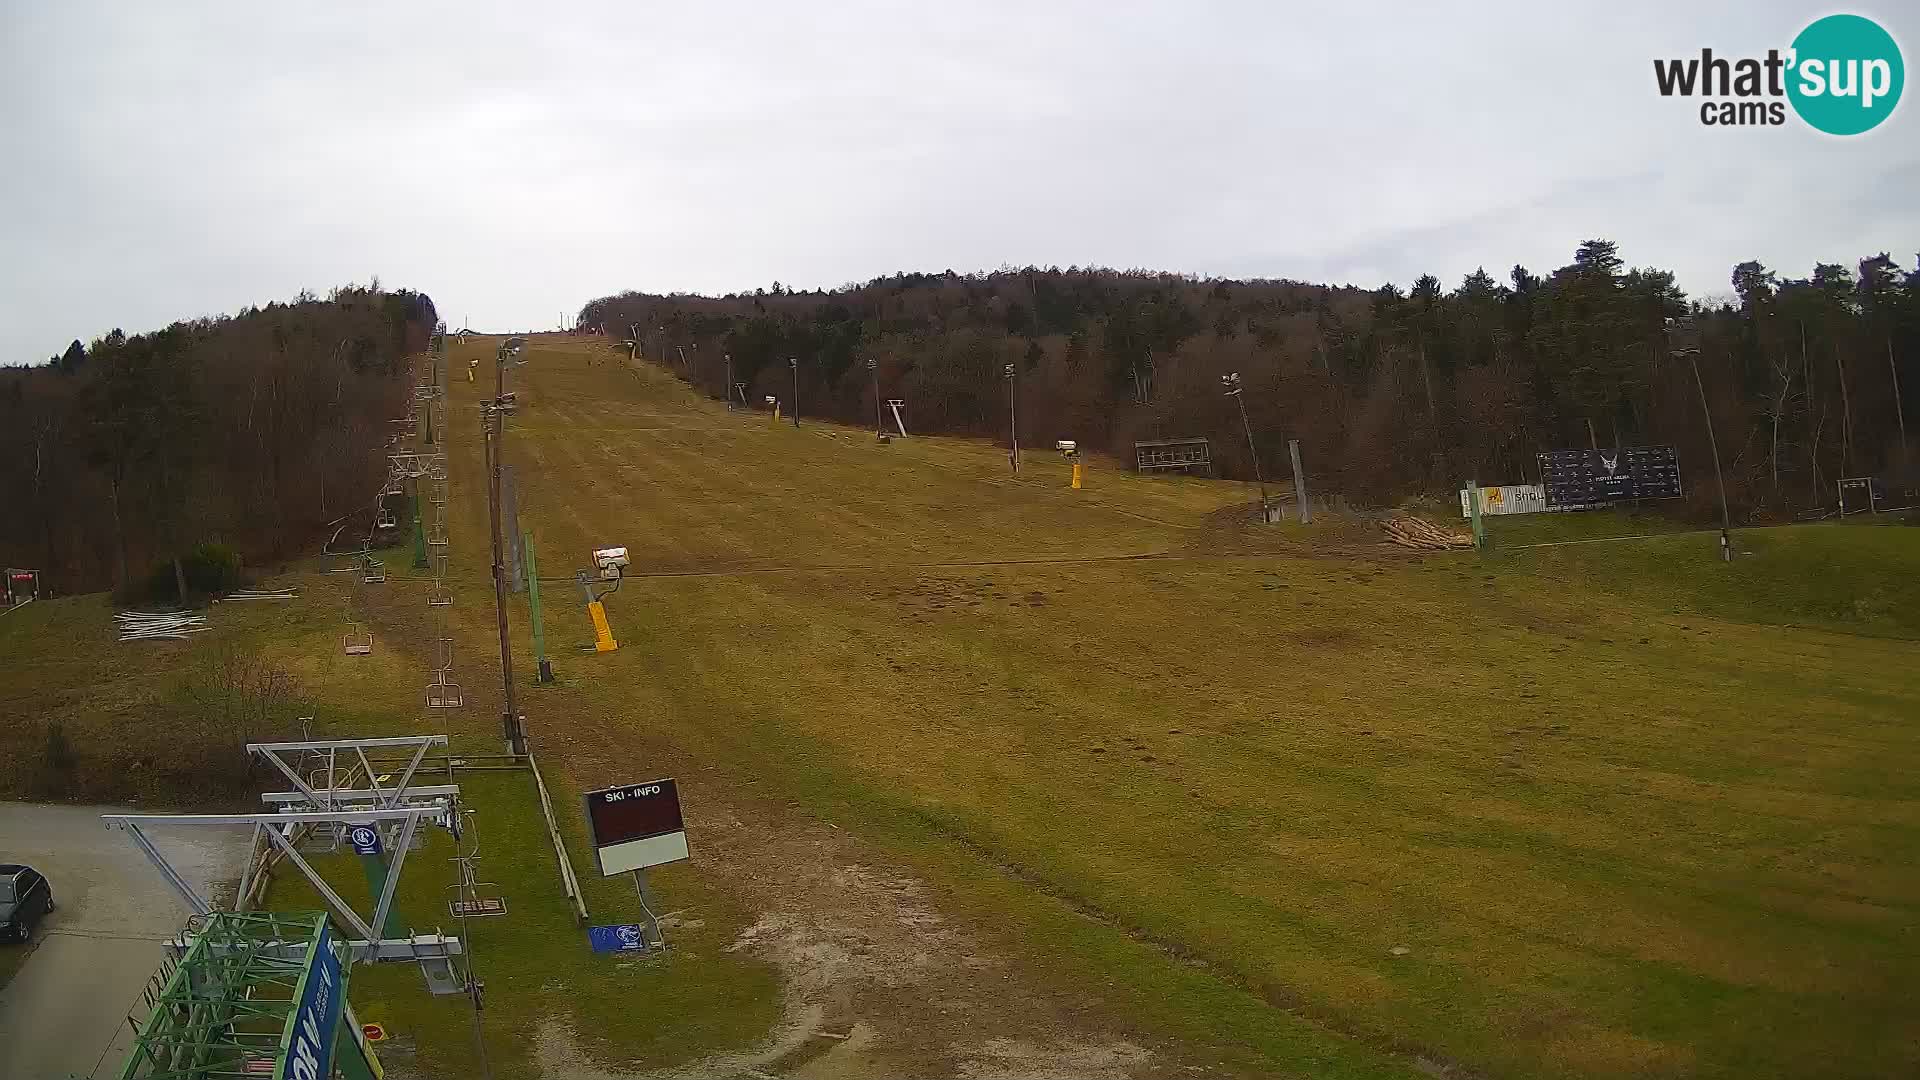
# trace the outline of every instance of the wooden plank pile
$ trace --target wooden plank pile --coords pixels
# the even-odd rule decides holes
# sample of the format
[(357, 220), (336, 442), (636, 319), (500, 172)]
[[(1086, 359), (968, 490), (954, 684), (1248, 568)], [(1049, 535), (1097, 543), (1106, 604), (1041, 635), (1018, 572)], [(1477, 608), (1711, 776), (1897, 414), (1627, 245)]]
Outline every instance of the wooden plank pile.
[(1415, 550), (1455, 550), (1473, 547), (1473, 540), (1470, 535), (1445, 531), (1427, 520), (1407, 515), (1396, 515), (1383, 520), (1382, 525), (1392, 543)]
[(247, 589), (237, 590), (215, 601), (289, 600), (297, 597), (297, 590), (289, 588), (280, 590), (263, 590)]

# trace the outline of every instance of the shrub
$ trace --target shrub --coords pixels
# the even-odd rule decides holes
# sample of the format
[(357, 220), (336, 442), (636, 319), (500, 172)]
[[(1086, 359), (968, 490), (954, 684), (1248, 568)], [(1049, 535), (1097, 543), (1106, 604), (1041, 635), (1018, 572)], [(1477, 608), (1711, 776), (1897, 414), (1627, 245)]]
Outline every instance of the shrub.
[[(208, 541), (197, 546), (181, 556), (181, 570), (186, 582), (188, 592), (187, 603), (198, 597), (225, 595), (245, 584), (240, 553), (223, 544)], [(180, 601), (172, 559), (164, 559), (156, 563), (140, 587), (120, 590), (114, 598), (121, 603), (172, 603)]]
[(256, 790), (252, 759), (245, 748), (247, 742), (285, 740), (297, 733), (298, 691), (291, 674), (271, 662), (229, 645), (195, 666), (145, 706), (148, 732), (165, 736), (151, 739), (124, 762), (130, 787), (162, 802), (189, 805), (221, 804), (243, 799)]
[(40, 772), (33, 786), (37, 796), (46, 799), (67, 798), (72, 792), (74, 775), (78, 760), (71, 742), (59, 721), (48, 722)]

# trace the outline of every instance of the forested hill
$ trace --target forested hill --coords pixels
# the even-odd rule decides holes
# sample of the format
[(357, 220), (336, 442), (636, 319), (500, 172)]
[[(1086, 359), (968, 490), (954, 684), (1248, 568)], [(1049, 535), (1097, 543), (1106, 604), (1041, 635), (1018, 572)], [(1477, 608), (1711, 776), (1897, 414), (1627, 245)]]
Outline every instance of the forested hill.
[(876, 362), (881, 396), (905, 398), (910, 430), (1006, 436), (1005, 364), (1016, 365), (1022, 443), (1045, 447), (1059, 437), (1130, 460), (1134, 439), (1206, 435), (1227, 476), (1252, 474), (1236, 407), (1221, 391), (1221, 374), (1240, 371), (1258, 452), (1271, 475), (1296, 437), (1318, 487), (1377, 502), (1413, 493), (1447, 493), (1471, 476), (1486, 484), (1536, 481), (1536, 453), (1557, 446), (1676, 444), (1691, 493), (1703, 510), (1713, 484), (1700, 392), (1677, 344), (1694, 345), (1737, 514), (1782, 514), (1831, 502), (1836, 478), (1911, 470), (1905, 422), (1920, 424), (1920, 274), (1881, 254), (1789, 279), (1751, 261), (1731, 271), (1732, 302), (1708, 309), (1688, 300), (1666, 270), (1626, 268), (1613, 242), (1583, 242), (1568, 265), (1541, 275), (1515, 265), (1502, 281), (1478, 270), (1450, 289), (1431, 276), (1374, 291), (1269, 280), (1239, 281), (1099, 269), (1004, 269), (989, 274), (900, 274), (830, 291), (794, 292), (780, 287), (716, 298), (625, 293), (587, 303), (579, 321), (622, 339), (637, 334), (641, 355), (663, 362), (712, 395), (721, 394), (727, 355), (750, 400), (793, 393), (788, 358), (798, 358), (803, 411), (869, 425), (875, 417), (869, 361)]
[(437, 321), (432, 301), (424, 293), (379, 290), (377, 283), (245, 310), (234, 316), (179, 322), (154, 333), (128, 336), (117, 329), (86, 346), (76, 339), (63, 354), (35, 368), (0, 368), (0, 551), (0, 563), (43, 569), (48, 586), (63, 593), (100, 589), (148, 577), (156, 565), (204, 543), (226, 544), (253, 562), (300, 552), (320, 540), (324, 524), (370, 503), (385, 477), (386, 421), (405, 413), (411, 389), (407, 356), (426, 349)]

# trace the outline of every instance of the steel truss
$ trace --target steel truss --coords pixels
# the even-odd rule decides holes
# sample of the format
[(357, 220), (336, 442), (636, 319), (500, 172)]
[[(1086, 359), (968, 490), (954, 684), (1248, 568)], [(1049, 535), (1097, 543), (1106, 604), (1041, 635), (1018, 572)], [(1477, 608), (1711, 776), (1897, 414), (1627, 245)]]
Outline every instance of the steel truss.
[[(143, 828), (155, 826), (251, 826), (275, 845), (302, 873), (344, 926), (363, 938), (355, 943), (355, 959), (415, 958), (390, 956), (378, 947), (389, 944), (372, 927), (384, 925), (401, 871), (418, 827), (423, 820), (453, 830), (454, 811), (447, 807), (410, 807), (393, 809), (314, 811), (225, 815), (101, 815), (108, 826), (123, 829), (196, 915), (213, 915), (214, 909), (159, 852)], [(363, 918), (325, 880), (299, 852), (290, 837), (294, 829), (275, 826), (321, 825), (370, 825), (376, 827), (391, 821), (401, 827), (385, 883), (370, 921)], [(242, 895), (251, 882), (242, 881)]]
[[(292, 1015), (299, 1002), (303, 981), (317, 948), (338, 946), (321, 941), (327, 918), (324, 913), (220, 913), (199, 917), (187, 935), (184, 953), (166, 980), (145, 1023), (137, 1026), (134, 1046), (120, 1075), (123, 1080), (203, 1080), (208, 1076), (279, 1075), (288, 1051)], [(337, 992), (344, 998), (349, 971), (342, 966)]]
[[(457, 795), (458, 787), (428, 795), (411, 784), (430, 747), (446, 747), (448, 740), (445, 735), (261, 743), (247, 743), (247, 751), (266, 760), (295, 785), (296, 792), (265, 793), (261, 800), (272, 803), (294, 803), (303, 798), (312, 810), (334, 810), (348, 804), (358, 807), (370, 801), (359, 796), (370, 793), (374, 809), (389, 809), (414, 805), (434, 805), (433, 800)], [(366, 751), (401, 750), (411, 747), (413, 751), (399, 777), (388, 786), (383, 787)], [(304, 779), (295, 765), (316, 762), (316, 766)], [(302, 755), (291, 764), (285, 755)], [(353, 786), (361, 781), (368, 785), (364, 790)], [(349, 754), (344, 769), (339, 758)]]

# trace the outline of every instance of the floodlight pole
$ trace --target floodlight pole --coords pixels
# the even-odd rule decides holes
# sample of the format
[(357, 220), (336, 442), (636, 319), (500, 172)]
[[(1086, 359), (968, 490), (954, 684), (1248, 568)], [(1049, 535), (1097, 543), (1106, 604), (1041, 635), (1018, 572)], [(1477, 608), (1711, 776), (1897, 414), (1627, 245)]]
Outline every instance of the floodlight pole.
[(723, 357), (725, 366), (725, 381), (723, 387), (723, 396), (729, 412), (734, 411), (733, 382), (730, 353), (724, 353)]
[(1697, 363), (1698, 349), (1687, 351), (1687, 353), (1701, 403), (1713, 459), (1722, 519), (1722, 528), (1720, 536), (1720, 552), (1722, 561), (1731, 563), (1732, 559), (1730, 536), (1730, 517), (1715, 435), (1711, 415)]
[(883, 438), (882, 425), (882, 406), (880, 397), (877, 370), (877, 360), (870, 357), (866, 362), (872, 381), (872, 388), (875, 406), (875, 424), (876, 440)]
[(1017, 410), (1016, 406), (1017, 388), (1017, 372), (1014, 363), (1006, 363), (1003, 373), (1008, 385), (1009, 415), (1009, 434), (1010, 444), (1009, 455), (1012, 471), (1017, 473), (1019, 465), (1019, 446), (1017, 438)]
[(482, 402), (483, 428), (486, 432), (489, 475), (488, 493), (491, 549), (497, 625), (504, 694), (503, 732), (510, 754), (517, 758), (527, 756), (527, 746), (516, 703), (506, 591), (507, 583), (503, 554), (501, 492), (504, 446), (507, 357), (496, 353), (496, 396), (493, 402)]
[(791, 416), (795, 428), (801, 427), (800, 416), (801, 411), (798, 374), (798, 362), (796, 357), (789, 357), (789, 364), (792, 372), (793, 392), (793, 406)]
[(1244, 405), (1241, 379), (1237, 371), (1222, 376), (1222, 381), (1226, 388), (1226, 395), (1236, 400), (1243, 423), (1243, 428), (1249, 447), (1249, 451), (1260, 492), (1262, 524), (1270, 522), (1268, 495), (1258, 454), (1251, 431), (1247, 412)]
[(1687, 357), (1693, 375), (1709, 440), (1721, 512), (1720, 554), (1722, 561), (1731, 563), (1732, 558), (1730, 517), (1719, 453), (1710, 410), (1697, 360), (1700, 351), (1697, 337), (1689, 334), (1692, 343), (1683, 343), (1677, 346), (1673, 341), (1674, 330), (1678, 327), (1692, 331), (1692, 321), (1689, 316), (1684, 322), (1670, 317), (1665, 320), (1665, 334), (1670, 355), (1674, 357)]

